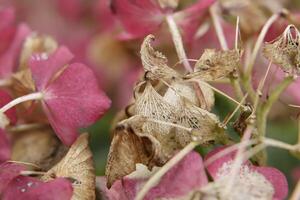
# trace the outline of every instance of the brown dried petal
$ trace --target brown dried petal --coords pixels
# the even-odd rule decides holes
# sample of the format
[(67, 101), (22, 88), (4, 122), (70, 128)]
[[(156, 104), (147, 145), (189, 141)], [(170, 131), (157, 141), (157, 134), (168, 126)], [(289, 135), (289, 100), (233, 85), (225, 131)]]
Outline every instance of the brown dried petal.
[(179, 1), (180, 0), (158, 0), (158, 2), (161, 8), (165, 9), (166, 8), (170, 8), (174, 9), (177, 8)]
[(180, 75), (174, 70), (167, 65), (168, 60), (167, 59), (161, 52), (157, 51), (151, 46), (151, 42), (155, 39), (153, 35), (148, 35), (144, 40), (140, 50), (142, 63), (145, 71), (148, 78), (152, 80), (159, 79), (172, 79), (180, 77)]
[(80, 135), (70, 148), (68, 152), (64, 158), (57, 164), (52, 168), (43, 176), (42, 175), (42, 180), (47, 181), (54, 179), (56, 177), (64, 177), (69, 179), (72, 183), (73, 189), (74, 189), (72, 199), (75, 200), (82, 200), (87, 199), (85, 200), (95, 199), (95, 170), (94, 170), (92, 154), (89, 148), (88, 141), (88, 135), (89, 134), (85, 133)]
[(107, 187), (110, 188), (115, 181), (127, 175), (136, 170), (136, 164), (139, 163), (149, 166), (151, 159), (153, 159), (152, 142), (148, 138), (144, 137), (140, 137), (136, 135), (134, 131), (125, 124), (124, 123), (118, 125), (115, 130), (113, 139), (111, 144), (105, 173), (107, 177)]
[(33, 81), (30, 69), (25, 69), (13, 74), (12, 79), (12, 88), (14, 92), (17, 96), (22, 96), (35, 91), (36, 90), (35, 87), (34, 81)]
[(60, 141), (56, 136), (53, 131), (50, 127), (43, 127), (45, 128), (40, 128), (32, 130), (20, 132), (15, 134), (14, 139), (12, 150), (12, 160), (26, 162), (35, 164), (40, 167), (42, 171), (48, 170), (57, 163), (60, 161), (67, 151), (67, 149)]
[(196, 71), (188, 76), (190, 76), (194, 77), (195, 76), (205, 81), (211, 81), (228, 77), (228, 75), (234, 71), (240, 64), (240, 53), (236, 50), (216, 51), (218, 50), (212, 49), (205, 49), (204, 53), (202, 55), (196, 64), (194, 71)]

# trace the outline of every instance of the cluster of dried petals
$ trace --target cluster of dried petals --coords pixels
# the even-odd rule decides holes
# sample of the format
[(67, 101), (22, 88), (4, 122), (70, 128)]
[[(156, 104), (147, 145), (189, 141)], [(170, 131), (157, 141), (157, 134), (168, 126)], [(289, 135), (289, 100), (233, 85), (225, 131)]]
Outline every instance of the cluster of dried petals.
[[(183, 75), (168, 66), (167, 59), (162, 53), (155, 50), (151, 45), (154, 37), (151, 35), (145, 38), (141, 48), (141, 57), (145, 73), (145, 81), (140, 82), (137, 86), (134, 91), (135, 102), (131, 105), (131, 117), (124, 119), (117, 124), (109, 153), (106, 171), (107, 179), (107, 183), (109, 187), (117, 180), (134, 171), (137, 163), (141, 163), (147, 166), (151, 169), (154, 166), (160, 166), (167, 162), (177, 151), (183, 148), (189, 143), (196, 140), (202, 145), (206, 145), (212, 143), (226, 143), (228, 139), (223, 129), (219, 126), (220, 122), (216, 115), (199, 107), (199, 101), (192, 84), (184, 81)], [(177, 91), (178, 88), (185, 88), (181, 91)], [(184, 89), (189, 88), (189, 90)]]
[(300, 47), (299, 49), (300, 35), (299, 30), (293, 25), (289, 25), (282, 34), (281, 36), (280, 36), (276, 39), (275, 40), (265, 44), (264, 47), (263, 51), (265, 56), (272, 62), (280, 67), (283, 71), (292, 76), (298, 76), (300, 72)]

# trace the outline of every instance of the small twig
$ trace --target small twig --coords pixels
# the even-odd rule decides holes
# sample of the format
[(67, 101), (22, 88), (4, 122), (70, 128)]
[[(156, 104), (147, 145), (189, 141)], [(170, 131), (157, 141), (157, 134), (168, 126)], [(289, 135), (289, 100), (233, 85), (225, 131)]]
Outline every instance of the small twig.
[(300, 198), (300, 180), (299, 180), (291, 196), (290, 200), (299, 200)]

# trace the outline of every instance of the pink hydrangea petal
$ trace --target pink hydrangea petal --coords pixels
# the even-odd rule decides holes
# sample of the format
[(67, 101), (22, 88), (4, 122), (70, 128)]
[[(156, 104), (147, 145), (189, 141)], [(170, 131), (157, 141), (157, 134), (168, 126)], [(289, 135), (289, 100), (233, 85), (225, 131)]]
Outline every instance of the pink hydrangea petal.
[(5, 78), (11, 75), (13, 71), (17, 68), (18, 61), (18, 57), (20, 53), (22, 46), (23, 43), (25, 39), (30, 33), (30, 29), (24, 24), (20, 24), (17, 29), (15, 33), (14, 37), (9, 46), (7, 50), (0, 55), (0, 78)]
[(97, 177), (96, 180), (96, 184), (98, 189), (100, 189), (101, 197), (103, 197), (103, 199), (112, 200), (128, 200), (129, 198), (125, 192), (122, 183), (123, 182), (119, 180), (115, 182), (112, 188), (108, 189), (106, 186), (106, 181), (107, 183), (106, 177)]
[(271, 167), (259, 167), (253, 166), (252, 168), (256, 171), (260, 173), (273, 185), (275, 192), (274, 196), (273, 197), (274, 200), (282, 200), (286, 198), (288, 194), (288, 183), (286, 178), (284, 174), (280, 171), (275, 168)]
[(112, 9), (118, 18), (122, 23), (125, 29), (129, 34), (126, 36), (130, 35), (133, 37), (143, 37), (150, 33), (155, 32), (163, 21), (164, 19), (164, 11), (160, 7), (156, 1), (150, 0), (140, 0), (136, 1), (126, 0), (112, 0)]
[[(2, 107), (8, 103), (12, 100), (11, 96), (5, 91), (4, 90), (0, 90), (0, 107)], [(5, 112), (6, 115), (9, 119), (11, 124), (15, 124), (17, 121), (17, 119), (16, 108), (14, 107)]]
[(102, 29), (107, 30), (112, 30), (114, 27), (115, 29), (116, 22), (116, 18), (114, 14), (112, 12), (110, 4), (111, 4), (111, 0), (98, 0), (98, 2), (95, 8), (95, 12), (94, 10), (97, 19), (100, 23)]
[(15, 13), (13, 8), (9, 7), (5, 8), (0, 10), (0, 30), (1, 30), (7, 27), (12, 25), (15, 21)]
[(46, 88), (46, 87), (55, 74), (59, 71), (67, 64), (72, 60), (73, 56), (73, 54), (65, 47), (63, 46), (58, 49), (51, 55), (47, 59), (47, 55), (37, 54), (32, 56), (32, 57), (29, 64), (32, 74), (32, 76), (35, 82), (37, 89), (40, 91)]
[(71, 145), (77, 137), (78, 129), (90, 125), (100, 118), (110, 106), (110, 101), (103, 91), (99, 89), (96, 78), (91, 69), (82, 64), (75, 63), (70, 65), (63, 71), (61, 75), (52, 82), (45, 91), (46, 95), (44, 101), (44, 106), (50, 122), (58, 136), (66, 145)]
[(10, 142), (7, 136), (7, 135), (3, 129), (0, 129), (0, 163), (1, 163), (8, 160), (10, 158), (11, 154), (11, 149)]
[(57, 0), (56, 3), (61, 14), (69, 19), (74, 20), (78, 20), (82, 17), (83, 13), (83, 8), (82, 1), (78, 0)]
[[(163, 198), (171, 198), (182, 197), (188, 194), (194, 190), (198, 189), (202, 186), (206, 185), (208, 182), (207, 176), (206, 176), (201, 156), (195, 152), (191, 152), (180, 162), (164, 175), (158, 184), (150, 190), (144, 199), (149, 200)], [(110, 190), (106, 189), (104, 192), (109, 199), (112, 200), (116, 199), (118, 197), (122, 197), (126, 196), (127, 199), (134, 199), (134, 198), (145, 182), (147, 180), (141, 179), (133, 179), (129, 177), (125, 177), (122, 181), (118, 181), (114, 184)]]
[(18, 176), (11, 181), (8, 185), (3, 193), (3, 200), (16, 200), (14, 199), (23, 200), (54, 200), (52, 199), (59, 200), (68, 200), (72, 198), (73, 189), (71, 183), (67, 180), (63, 178), (58, 178), (52, 181), (47, 182), (43, 182), (36, 178), (23, 176)]
[(25, 168), (25, 167), (21, 165), (5, 162), (7, 163), (2, 163), (0, 166), (0, 194), (2, 194), (3, 190), (6, 188), (10, 181), (14, 179), (15, 177), (19, 176), (21, 171), (26, 169)]
[[(229, 162), (235, 159), (236, 150), (225, 155), (220, 158), (215, 160), (206, 167), (209, 173), (214, 179), (217, 178), (217, 174), (219, 169), (223, 166), (224, 163)], [(221, 152), (227, 148), (228, 147), (224, 146), (222, 147), (218, 147), (213, 150), (206, 155), (204, 159), (204, 163), (205, 162), (211, 158), (212, 156), (216, 155), (216, 154)], [(251, 163), (248, 161), (247, 161), (244, 163), (248, 165)]]

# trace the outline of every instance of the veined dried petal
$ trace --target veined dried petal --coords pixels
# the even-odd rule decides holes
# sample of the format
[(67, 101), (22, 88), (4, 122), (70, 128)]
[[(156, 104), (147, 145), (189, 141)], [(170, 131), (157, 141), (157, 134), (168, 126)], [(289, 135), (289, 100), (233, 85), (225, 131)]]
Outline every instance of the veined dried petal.
[(52, 168), (43, 176), (42, 175), (42, 180), (47, 181), (52, 180), (57, 177), (63, 177), (68, 179), (72, 181), (72, 185), (74, 190), (72, 198), (74, 200), (78, 200), (87, 199), (85, 200), (95, 199), (95, 172), (93, 164), (92, 154), (89, 148), (88, 141), (88, 135), (89, 134), (85, 133), (80, 135), (70, 148), (68, 152), (63, 159)]
[(240, 57), (241, 57), (240, 53), (236, 50), (222, 50), (218, 51), (214, 49), (205, 49), (204, 53), (202, 55), (195, 65), (194, 71), (195, 72), (187, 76), (192, 76), (192, 77), (196, 76), (205, 81), (211, 81), (228, 77), (230, 73), (234, 72), (235, 68), (236, 70), (240, 64)]
[(299, 45), (300, 39), (300, 34), (297, 28), (293, 25), (289, 25), (282, 34), (282, 35), (275, 39), (275, 40), (265, 44), (263, 48), (263, 52), (265, 56), (266, 57), (272, 62), (276, 64), (285, 72), (291, 75), (299, 75), (300, 73), (300, 49)]
[[(22, 96), (27, 94), (32, 93), (36, 90), (35, 86), (30, 69), (26, 68), (28, 69), (21, 70), (16, 73), (12, 75), (12, 80), (13, 84), (12, 85), (13, 89), (17, 96)], [(31, 105), (31, 102), (25, 102), (25, 104), (27, 104)]]
[(113, 139), (111, 144), (106, 167), (107, 187), (110, 188), (115, 181), (127, 175), (136, 170), (136, 164), (141, 163), (148, 166), (153, 156), (152, 153), (152, 145), (148, 138), (144, 137), (140, 137), (135, 134), (131, 128), (127, 128), (122, 125), (118, 125), (115, 130)]
[[(137, 99), (135, 103), (135, 114), (151, 118), (157, 120), (159, 120), (167, 122), (175, 122), (176, 118), (176, 108), (167, 102), (161, 95), (156, 92), (152, 85), (148, 82), (147, 81), (145, 88), (143, 92)], [(160, 124), (147, 122), (147, 125), (144, 125), (144, 131), (150, 134), (154, 132), (158, 133), (162, 135), (167, 135), (170, 131), (170, 126), (165, 126)]]
[(180, 109), (178, 113), (178, 118), (177, 123), (185, 127), (194, 129), (190, 132), (182, 129), (176, 129), (176, 138), (183, 147), (193, 140), (198, 140), (202, 144), (207, 144), (211, 142), (218, 141), (226, 141), (226, 136), (223, 129), (219, 127), (220, 122), (218, 118), (215, 114), (209, 112), (194, 105), (186, 98), (182, 98), (181, 103)]
[(155, 39), (153, 35), (148, 35), (144, 40), (143, 44), (142, 44), (140, 52), (141, 54), (141, 58), (145, 73), (147, 73), (147, 78), (152, 79), (174, 79), (180, 77), (180, 75), (174, 70), (167, 65), (168, 60), (167, 59), (161, 52), (157, 51), (152, 47), (151, 42)]

